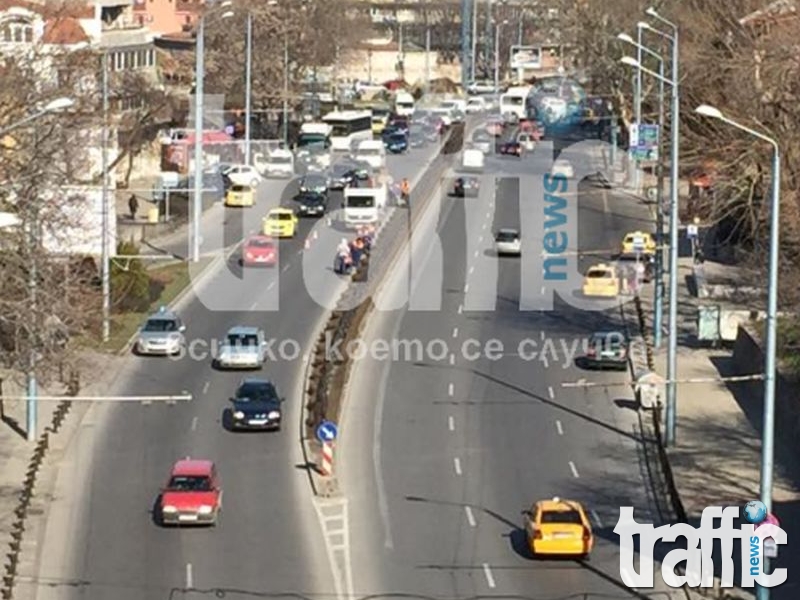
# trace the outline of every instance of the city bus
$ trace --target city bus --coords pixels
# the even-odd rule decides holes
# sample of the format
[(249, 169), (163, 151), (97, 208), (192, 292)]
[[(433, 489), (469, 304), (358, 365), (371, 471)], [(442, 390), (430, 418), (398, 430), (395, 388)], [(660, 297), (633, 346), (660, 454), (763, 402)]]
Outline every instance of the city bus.
[(372, 115), (370, 111), (343, 111), (329, 113), (322, 118), (323, 122), (332, 126), (331, 142), (333, 150), (342, 151), (350, 151), (354, 146), (354, 142), (364, 140), (371, 140), (373, 136), (372, 127)]

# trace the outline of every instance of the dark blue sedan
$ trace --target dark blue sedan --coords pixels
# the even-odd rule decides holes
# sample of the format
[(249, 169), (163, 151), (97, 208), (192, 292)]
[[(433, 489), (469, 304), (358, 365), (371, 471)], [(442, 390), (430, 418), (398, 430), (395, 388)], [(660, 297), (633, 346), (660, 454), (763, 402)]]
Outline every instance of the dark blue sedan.
[(409, 147), (408, 139), (406, 135), (401, 133), (393, 133), (383, 139), (384, 144), (388, 152), (395, 154), (405, 153)]

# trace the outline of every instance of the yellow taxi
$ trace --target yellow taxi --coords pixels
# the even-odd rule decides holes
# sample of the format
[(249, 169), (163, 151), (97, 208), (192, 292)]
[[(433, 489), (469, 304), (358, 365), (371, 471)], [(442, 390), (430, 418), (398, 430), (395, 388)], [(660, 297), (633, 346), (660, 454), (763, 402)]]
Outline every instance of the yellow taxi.
[(536, 557), (544, 555), (563, 556), (576, 556), (586, 559), (593, 549), (594, 539), (591, 524), (583, 507), (579, 502), (557, 498), (542, 500), (535, 503), (525, 514), (527, 518), (525, 525), (526, 537), (530, 551)]
[(636, 231), (627, 233), (622, 241), (622, 254), (635, 254), (638, 240), (640, 247), (643, 247), (642, 254), (655, 254), (657, 248), (655, 240), (652, 234), (640, 231)]
[(252, 207), (255, 203), (255, 193), (253, 187), (242, 185), (231, 185), (226, 193), (224, 205), (230, 207)]
[(619, 294), (620, 288), (620, 281), (613, 266), (605, 264), (598, 264), (589, 268), (584, 277), (582, 292), (584, 296), (605, 297), (615, 297)]
[(382, 134), (388, 123), (389, 117), (388, 115), (373, 115), (371, 118), (371, 130), (374, 135), (378, 135)]
[(262, 231), (264, 235), (279, 238), (291, 238), (295, 235), (298, 223), (298, 219), (294, 212), (288, 208), (274, 208), (265, 216), (262, 222)]

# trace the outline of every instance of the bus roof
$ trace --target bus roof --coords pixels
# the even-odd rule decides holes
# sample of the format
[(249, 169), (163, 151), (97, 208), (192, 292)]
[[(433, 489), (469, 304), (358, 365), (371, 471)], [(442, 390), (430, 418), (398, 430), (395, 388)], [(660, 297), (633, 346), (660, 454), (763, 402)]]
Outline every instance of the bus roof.
[(323, 121), (346, 121), (364, 118), (370, 118), (372, 115), (371, 111), (367, 110), (348, 110), (346, 111), (335, 111), (327, 114), (323, 117)]
[(328, 135), (331, 133), (332, 127), (330, 124), (324, 123), (305, 123), (301, 126), (300, 131), (301, 133), (316, 134)]

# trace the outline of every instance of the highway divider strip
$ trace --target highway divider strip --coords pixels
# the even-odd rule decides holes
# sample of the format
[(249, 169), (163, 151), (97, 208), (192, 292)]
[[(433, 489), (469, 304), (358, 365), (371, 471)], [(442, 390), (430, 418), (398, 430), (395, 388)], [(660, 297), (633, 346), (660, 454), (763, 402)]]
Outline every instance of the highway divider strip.
[[(338, 484), (335, 474), (337, 461), (334, 457), (334, 475), (324, 478), (319, 471), (321, 445), (315, 438), (316, 429), (323, 420), (339, 423), (352, 363), (344, 352), (342, 359), (327, 356), (327, 348), (337, 343), (344, 348), (359, 336), (366, 320), (374, 307), (372, 299), (375, 290), (385, 277), (407, 243), (409, 230), (423, 212), (430, 200), (441, 189), (441, 178), (450, 165), (451, 158), (461, 151), (467, 128), (465, 123), (452, 128), (437, 155), (413, 186), (407, 214), (404, 210), (395, 210), (381, 226), (372, 249), (352, 277), (352, 282), (340, 296), (339, 305), (357, 306), (347, 310), (334, 309), (317, 337), (308, 361), (304, 377), (303, 418), (301, 425), (301, 444), (313, 492), (318, 496), (329, 497), (338, 494)], [(369, 277), (370, 269), (376, 276)], [(355, 286), (355, 282), (368, 285)]]

